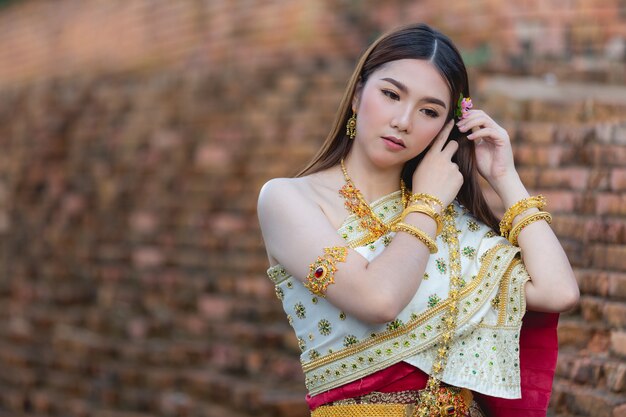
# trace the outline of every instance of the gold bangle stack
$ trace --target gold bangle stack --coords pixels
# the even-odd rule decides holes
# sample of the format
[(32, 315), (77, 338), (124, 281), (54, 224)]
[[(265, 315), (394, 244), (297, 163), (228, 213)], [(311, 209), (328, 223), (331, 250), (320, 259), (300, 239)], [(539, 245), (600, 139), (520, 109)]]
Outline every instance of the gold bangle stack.
[(551, 224), (552, 218), (549, 212), (541, 211), (536, 213), (531, 214), (525, 217), (516, 224), (511, 231), (508, 238), (511, 243), (515, 246), (519, 245), (518, 244), (518, 239), (519, 235), (523, 228), (534, 222), (541, 220), (545, 220), (549, 224)]
[(409, 224), (402, 222), (398, 222), (395, 227), (397, 231), (402, 231), (407, 233), (413, 236), (425, 244), (428, 248), (431, 254), (438, 253), (438, 248), (434, 240), (424, 232), (418, 228)]
[[(430, 194), (424, 193), (416, 193), (412, 194), (409, 200), (409, 205), (416, 203), (424, 203), (431, 208), (436, 212), (441, 211), (445, 208), (443, 202), (438, 198)], [(437, 210), (437, 205), (439, 206), (439, 210)]]
[(441, 233), (443, 226), (441, 215), (434, 210), (430, 206), (423, 204), (413, 204), (405, 208), (401, 215), (401, 219), (404, 220), (405, 216), (411, 213), (420, 213), (425, 214), (431, 218), (436, 222), (437, 226), (436, 235), (438, 235)]
[(539, 195), (526, 198), (519, 201), (507, 209), (499, 225), (500, 226), (501, 236), (508, 238), (511, 231), (512, 225), (514, 218), (530, 208), (537, 208), (541, 211), (547, 205), (545, 196)]

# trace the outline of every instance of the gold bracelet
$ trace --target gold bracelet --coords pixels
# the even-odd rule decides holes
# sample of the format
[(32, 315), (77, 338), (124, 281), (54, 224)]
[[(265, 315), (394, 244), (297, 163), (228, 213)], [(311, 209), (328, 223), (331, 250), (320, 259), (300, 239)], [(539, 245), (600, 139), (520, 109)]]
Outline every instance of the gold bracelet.
[(420, 202), (420, 201), (425, 203), (430, 206), (433, 210), (437, 211), (435, 205), (439, 205), (442, 211), (445, 207), (442, 201), (438, 198), (430, 194), (424, 193), (416, 193), (412, 194), (409, 200), (409, 204), (414, 203)]
[(513, 227), (509, 236), (509, 240), (514, 246), (518, 246), (518, 239), (519, 235), (523, 228), (534, 222), (541, 220), (545, 220), (549, 224), (551, 224), (552, 218), (549, 212), (541, 211), (536, 213), (531, 214), (525, 217), (518, 223)]
[(507, 209), (499, 225), (500, 226), (501, 236), (508, 238), (514, 218), (530, 208), (538, 208), (539, 210), (543, 210), (547, 203), (545, 197), (541, 195), (530, 197), (520, 200)]
[(424, 232), (416, 227), (409, 224), (402, 222), (396, 223), (396, 231), (403, 231), (413, 236), (425, 244), (428, 248), (431, 254), (438, 253), (438, 248), (434, 240)]
[(413, 204), (405, 208), (401, 215), (401, 219), (404, 220), (405, 216), (411, 213), (419, 213), (426, 214), (436, 222), (437, 226), (436, 235), (440, 234), (443, 227), (443, 223), (441, 219), (441, 215), (434, 210), (429, 206), (422, 204)]
[(328, 248), (324, 248), (324, 255), (317, 258), (317, 260), (309, 266), (309, 272), (303, 285), (307, 288), (314, 294), (324, 297), (328, 286), (334, 283), (334, 275), (337, 270), (336, 262), (345, 262), (348, 251), (347, 247), (332, 247)]

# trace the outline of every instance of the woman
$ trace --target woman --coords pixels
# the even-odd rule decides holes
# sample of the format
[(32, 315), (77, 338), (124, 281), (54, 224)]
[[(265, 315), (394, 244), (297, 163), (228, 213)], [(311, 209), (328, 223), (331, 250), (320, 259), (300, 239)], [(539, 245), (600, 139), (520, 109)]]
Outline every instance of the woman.
[[(335, 124), (321, 150), (297, 178), (273, 179), (262, 188), (258, 203), (258, 213), (271, 267), (268, 271), (299, 341), (312, 416), (369, 415), (483, 415), (473, 397), (481, 395), (483, 408), (497, 410), (489, 405), (489, 399), (520, 397), (519, 334), (524, 311), (562, 312), (574, 307), (579, 297), (578, 287), (565, 253), (548, 224), (550, 220), (542, 196), (530, 197), (516, 172), (508, 133), (480, 109), (471, 109), (466, 69), (456, 48), (447, 37), (425, 25), (409, 25), (380, 37), (365, 53), (354, 72), (340, 106)], [(489, 209), (478, 186), (477, 172), (487, 180), (508, 208), (500, 224)]]

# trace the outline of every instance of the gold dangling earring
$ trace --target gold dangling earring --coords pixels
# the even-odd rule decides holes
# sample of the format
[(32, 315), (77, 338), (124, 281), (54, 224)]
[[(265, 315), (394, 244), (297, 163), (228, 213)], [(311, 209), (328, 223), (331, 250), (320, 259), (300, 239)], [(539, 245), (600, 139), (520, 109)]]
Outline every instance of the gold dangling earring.
[(346, 126), (346, 135), (352, 140), (355, 138), (356, 134), (356, 114), (353, 110), (353, 115), (349, 118), (347, 123)]

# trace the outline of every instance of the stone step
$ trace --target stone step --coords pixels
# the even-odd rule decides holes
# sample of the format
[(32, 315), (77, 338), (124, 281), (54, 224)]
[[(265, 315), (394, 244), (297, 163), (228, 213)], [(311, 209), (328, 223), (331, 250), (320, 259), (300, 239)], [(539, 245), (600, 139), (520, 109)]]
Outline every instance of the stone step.
[(212, 368), (184, 371), (181, 382), (181, 388), (185, 391), (196, 397), (204, 398), (219, 404), (223, 404), (241, 411), (250, 412), (275, 412), (281, 415), (287, 412), (292, 406), (301, 409), (306, 408), (304, 397), (305, 393), (303, 381), (298, 384), (287, 384), (260, 376), (251, 378), (247, 378), (240, 375), (221, 372), (216, 370)]
[(551, 405), (556, 413), (567, 413), (575, 415), (599, 417), (615, 417), (614, 411), (623, 404), (626, 404), (626, 397), (622, 395), (610, 393), (604, 390), (594, 388), (573, 383), (568, 381), (556, 380), (553, 386), (553, 391), (551, 401)]
[(616, 359), (608, 358), (600, 352), (607, 352), (608, 346), (604, 346), (599, 352), (587, 353), (583, 353), (573, 350), (560, 350), (556, 371), (556, 376), (561, 379), (576, 383), (603, 389), (617, 394), (626, 392), (626, 363)]
[(579, 316), (565, 316), (560, 318), (557, 330), (558, 334), (559, 344), (560, 348), (568, 348), (568, 347), (580, 349), (593, 348), (593, 343), (601, 343), (610, 337), (609, 328), (601, 323), (589, 323), (585, 321)]

